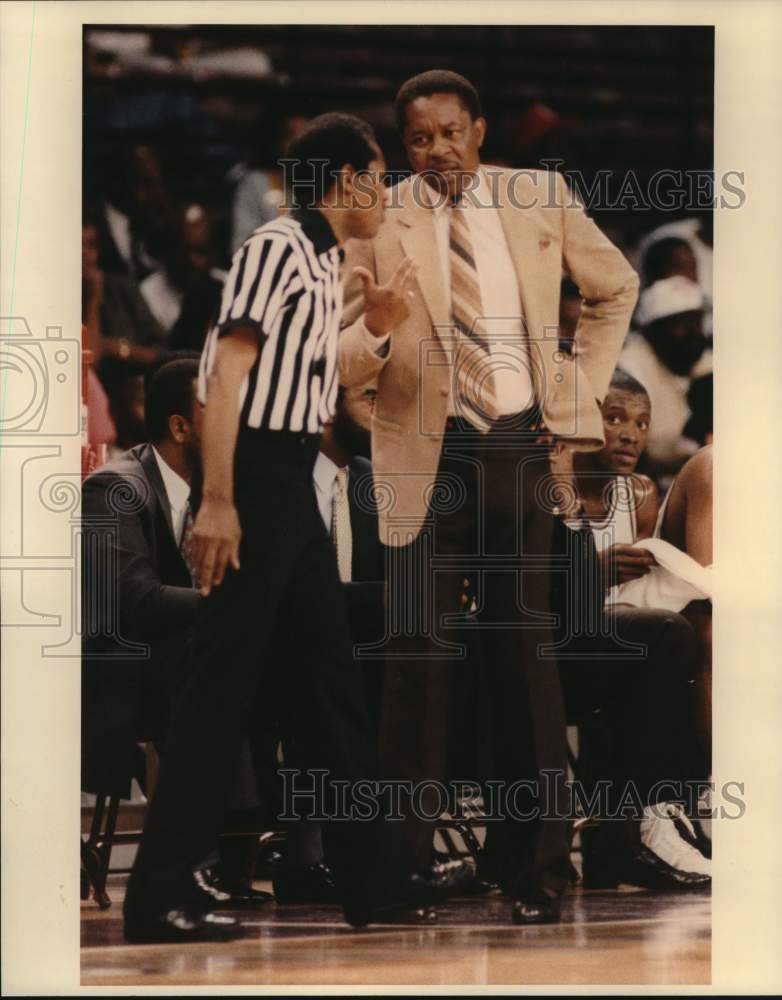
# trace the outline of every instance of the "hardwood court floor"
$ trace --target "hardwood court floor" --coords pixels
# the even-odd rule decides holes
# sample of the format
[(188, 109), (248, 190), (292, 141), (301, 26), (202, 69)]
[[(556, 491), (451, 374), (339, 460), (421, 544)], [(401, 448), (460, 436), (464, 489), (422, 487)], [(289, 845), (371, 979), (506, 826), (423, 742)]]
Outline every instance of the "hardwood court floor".
[[(566, 898), (562, 924), (536, 927), (516, 927), (509, 919), (510, 902), (498, 896), (455, 900), (441, 914), (437, 927), (375, 926), (357, 931), (342, 923), (336, 907), (276, 906), (238, 913), (247, 922), (248, 938), (233, 943), (178, 945), (125, 945), (120, 927), (124, 878), (112, 877), (109, 887), (114, 906), (101, 912), (93, 902), (82, 903), (82, 986), (186, 986), (248, 985), (355, 986), (594, 984), (696, 985), (710, 983), (710, 897), (705, 893), (675, 895), (632, 890), (594, 891), (571, 890)], [(256, 888), (269, 888), (267, 883), (258, 882)]]

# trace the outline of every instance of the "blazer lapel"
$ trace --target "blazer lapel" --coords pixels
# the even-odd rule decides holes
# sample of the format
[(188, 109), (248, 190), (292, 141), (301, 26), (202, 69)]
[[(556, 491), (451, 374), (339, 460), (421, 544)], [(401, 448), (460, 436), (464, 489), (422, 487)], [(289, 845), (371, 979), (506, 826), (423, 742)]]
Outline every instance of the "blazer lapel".
[(536, 323), (538, 311), (534, 290), (538, 287), (537, 283), (540, 257), (536, 227), (532, 218), (533, 209), (512, 208), (513, 203), (509, 200), (508, 183), (508, 175), (503, 172), (500, 176), (500, 208), (498, 212), (516, 272), (522, 307), (529, 334), (533, 339), (540, 335)]
[(516, 274), (524, 325), (527, 333), (532, 375), (539, 399), (544, 399), (548, 382), (548, 366), (552, 351), (546, 349), (546, 339), (553, 334), (546, 330), (540, 318), (539, 289), (543, 286), (541, 268), (541, 256), (538, 241), (538, 230), (534, 221), (534, 209), (515, 207), (508, 194), (508, 174), (503, 172), (500, 176), (500, 208), (498, 212)]
[(418, 263), (417, 282), (434, 327), (439, 328), (451, 328), (449, 298), (443, 286), (441, 261), (435, 233), (432, 210), (425, 206), (416, 204), (415, 184), (408, 182), (403, 197), (403, 202), (398, 219), (400, 240), (407, 255)]
[(167, 526), (171, 541), (176, 545), (171, 514), (170, 503), (168, 497), (151, 444), (147, 444), (144, 448), (139, 458), (140, 463), (157, 499), (159, 508), (162, 512)]

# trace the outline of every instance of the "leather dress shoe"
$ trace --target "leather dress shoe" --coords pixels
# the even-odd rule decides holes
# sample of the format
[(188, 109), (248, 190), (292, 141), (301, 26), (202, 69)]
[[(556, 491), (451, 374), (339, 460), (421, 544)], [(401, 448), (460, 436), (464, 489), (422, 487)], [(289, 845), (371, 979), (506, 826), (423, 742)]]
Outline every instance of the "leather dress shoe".
[(583, 885), (584, 889), (605, 889), (614, 888), (621, 883), (659, 891), (690, 891), (710, 887), (711, 879), (709, 875), (685, 871), (672, 867), (643, 845), (639, 845), (629, 856), (614, 857), (610, 860), (601, 857), (591, 860), (586, 854), (584, 858)]
[(345, 910), (345, 919), (351, 926), (362, 927), (372, 924), (403, 924), (432, 925), (437, 923), (438, 917), (436, 907), (427, 905), (421, 906), (414, 906), (408, 903), (397, 901), (374, 907), (367, 911), (358, 912)]
[(277, 850), (270, 846), (260, 850), (255, 866), (254, 877), (260, 880), (271, 880), (278, 867), (282, 864), (282, 854)]
[(456, 860), (444, 863), (437, 863), (423, 868), (408, 878), (401, 894), (415, 906), (442, 905), (451, 897), (464, 891), (465, 887), (474, 876), (473, 869), (465, 862)]
[(437, 920), (436, 906), (443, 905), (453, 893), (456, 875), (454, 869), (447, 869), (440, 865), (434, 865), (422, 869), (405, 880), (401, 887), (385, 893), (371, 905), (359, 907), (345, 905), (345, 920), (353, 926), (359, 927), (375, 923), (416, 924), (434, 924)]
[(435, 862), (427, 871), (436, 879), (441, 887), (439, 891), (450, 896), (468, 896), (484, 894), (493, 890), (496, 886), (481, 879), (477, 876), (475, 867), (465, 860), (455, 859)]
[(279, 904), (312, 903), (340, 903), (340, 896), (331, 869), (323, 863), (317, 863), (307, 867), (287, 868), (278, 865), (273, 874), (273, 884), (274, 896)]
[(189, 903), (152, 916), (136, 917), (125, 916), (124, 929), (125, 940), (135, 943), (182, 943), (208, 941), (230, 941), (243, 937), (245, 932), (241, 924), (227, 915), (203, 911), (201, 907)]
[(513, 903), (512, 912), (512, 919), (515, 924), (530, 925), (556, 923), (560, 921), (561, 897), (557, 895), (551, 895), (541, 890), (523, 897)]
[(212, 908), (250, 908), (268, 903), (274, 900), (273, 893), (257, 890), (237, 880), (230, 880), (218, 866), (199, 870), (194, 873), (195, 884), (206, 905)]

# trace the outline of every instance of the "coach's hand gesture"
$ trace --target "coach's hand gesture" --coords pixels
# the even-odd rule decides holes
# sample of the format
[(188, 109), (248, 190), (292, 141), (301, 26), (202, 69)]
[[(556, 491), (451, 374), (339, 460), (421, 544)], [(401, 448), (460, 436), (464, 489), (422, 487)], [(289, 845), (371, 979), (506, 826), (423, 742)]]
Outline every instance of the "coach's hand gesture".
[(364, 322), (370, 333), (378, 337), (384, 336), (408, 317), (412, 300), (417, 265), (411, 258), (405, 257), (387, 283), (381, 286), (377, 285), (372, 274), (365, 267), (356, 266), (352, 272), (362, 281), (365, 301)]
[(241, 538), (241, 531), (238, 515), (234, 505), (229, 499), (205, 497), (200, 509), (193, 528), (192, 549), (201, 594), (207, 597), (213, 585), (218, 587), (222, 582), (229, 561), (235, 570), (239, 569), (239, 546)]

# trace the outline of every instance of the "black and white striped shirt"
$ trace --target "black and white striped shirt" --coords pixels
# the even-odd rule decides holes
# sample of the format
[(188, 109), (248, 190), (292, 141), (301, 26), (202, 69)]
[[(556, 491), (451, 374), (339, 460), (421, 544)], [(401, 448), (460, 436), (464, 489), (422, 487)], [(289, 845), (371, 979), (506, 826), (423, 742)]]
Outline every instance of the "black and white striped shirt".
[(259, 353), (240, 391), (240, 427), (318, 434), (334, 412), (337, 394), (337, 348), (342, 306), (340, 266), (343, 255), (327, 219), (317, 210), (297, 210), (257, 229), (235, 254), (225, 285), (218, 320), (205, 341), (199, 372), (198, 391), (200, 402), (206, 403), (207, 382), (214, 365), (218, 339), (241, 325), (258, 330)]

